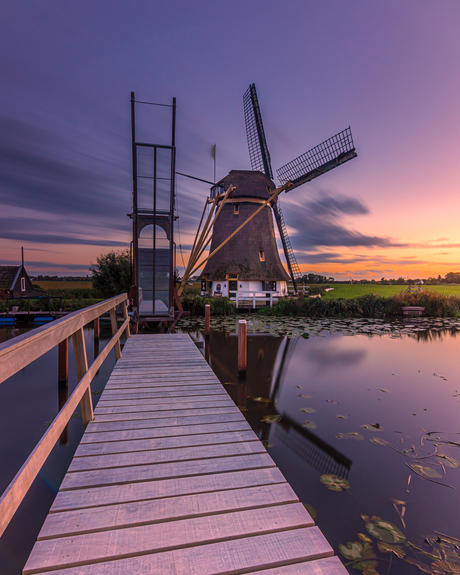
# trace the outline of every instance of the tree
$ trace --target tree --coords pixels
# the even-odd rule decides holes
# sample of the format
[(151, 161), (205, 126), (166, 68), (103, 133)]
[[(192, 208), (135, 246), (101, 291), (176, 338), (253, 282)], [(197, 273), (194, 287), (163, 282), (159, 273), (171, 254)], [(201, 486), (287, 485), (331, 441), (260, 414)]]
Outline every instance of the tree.
[(458, 272), (448, 272), (445, 277), (445, 282), (448, 283), (456, 283), (456, 284), (460, 283), (460, 273)]
[(101, 296), (105, 298), (113, 297), (122, 293), (128, 293), (131, 286), (131, 268), (130, 255), (128, 249), (120, 252), (112, 251), (97, 258), (97, 264), (92, 264), (89, 269), (92, 273), (92, 282), (93, 288), (100, 292)]

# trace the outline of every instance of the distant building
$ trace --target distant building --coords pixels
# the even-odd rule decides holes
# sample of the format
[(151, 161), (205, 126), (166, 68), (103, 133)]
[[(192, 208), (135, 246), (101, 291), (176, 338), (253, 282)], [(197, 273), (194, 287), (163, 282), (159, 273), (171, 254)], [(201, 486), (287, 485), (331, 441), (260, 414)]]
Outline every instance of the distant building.
[(0, 299), (15, 298), (23, 297), (30, 298), (46, 296), (47, 292), (45, 290), (34, 288), (25, 268), (22, 264), (18, 266), (0, 266)]

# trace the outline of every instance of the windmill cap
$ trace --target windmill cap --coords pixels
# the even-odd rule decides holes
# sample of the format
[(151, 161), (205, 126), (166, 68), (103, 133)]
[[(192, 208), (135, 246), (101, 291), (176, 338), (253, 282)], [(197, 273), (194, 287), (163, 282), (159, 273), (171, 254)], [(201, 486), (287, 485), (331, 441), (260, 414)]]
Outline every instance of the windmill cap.
[(228, 175), (219, 181), (217, 185), (223, 186), (225, 191), (231, 185), (235, 186), (235, 190), (231, 195), (232, 198), (243, 197), (251, 197), (260, 198), (265, 200), (269, 198), (269, 193), (267, 189), (274, 190), (276, 187), (273, 181), (260, 171), (240, 170), (231, 170)]

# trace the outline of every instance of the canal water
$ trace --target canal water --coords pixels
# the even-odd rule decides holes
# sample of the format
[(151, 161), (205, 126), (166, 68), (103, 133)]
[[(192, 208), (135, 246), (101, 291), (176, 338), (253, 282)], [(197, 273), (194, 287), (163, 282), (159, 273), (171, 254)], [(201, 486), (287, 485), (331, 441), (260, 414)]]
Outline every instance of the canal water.
[[(459, 371), (460, 321), (447, 319), (391, 323), (367, 320), (302, 320), (297, 318), (278, 320), (248, 317), (248, 367), (245, 379), (237, 378), (237, 334), (238, 318), (214, 318), (210, 338), (203, 338), (202, 323), (190, 319), (182, 323), (180, 330), (188, 332), (268, 451), (335, 550), (352, 574), (361, 572), (400, 575), (408, 573), (460, 573), (458, 550), (460, 543), (460, 375)], [(60, 401), (57, 386), (57, 354), (54, 350), (0, 386), (0, 487), (3, 491), (55, 415)], [(82, 434), (81, 419), (71, 419), (67, 436), (61, 439), (5, 535), (0, 541), (0, 574), (19, 574)], [(96, 402), (114, 364), (113, 352), (92, 385)], [(91, 328), (85, 331), (89, 362), (94, 354)], [(69, 392), (75, 385), (74, 364), (70, 345)], [(109, 328), (101, 333), (101, 350), (110, 337)], [(13, 334), (0, 329), (0, 341)]]

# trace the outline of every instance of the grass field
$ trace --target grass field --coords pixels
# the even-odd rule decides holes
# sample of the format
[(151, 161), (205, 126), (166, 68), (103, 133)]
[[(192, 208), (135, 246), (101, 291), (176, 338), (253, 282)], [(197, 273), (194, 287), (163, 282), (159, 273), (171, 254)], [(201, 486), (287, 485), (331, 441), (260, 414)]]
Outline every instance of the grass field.
[(33, 285), (34, 284), (38, 285), (42, 289), (48, 290), (49, 289), (80, 289), (84, 288), (91, 289), (92, 287), (92, 281), (33, 281)]
[[(335, 289), (321, 295), (323, 299), (351, 299), (368, 294), (373, 294), (385, 297), (390, 297), (398, 294), (407, 289), (407, 286), (401, 285), (357, 284), (328, 284)], [(455, 295), (460, 297), (460, 285), (423, 285), (421, 290), (433, 291), (447, 295)]]

